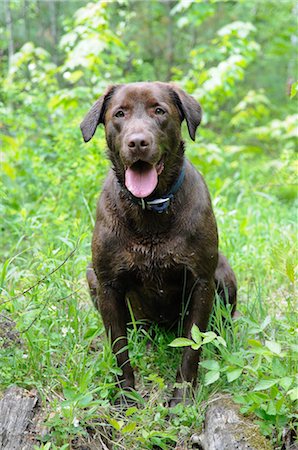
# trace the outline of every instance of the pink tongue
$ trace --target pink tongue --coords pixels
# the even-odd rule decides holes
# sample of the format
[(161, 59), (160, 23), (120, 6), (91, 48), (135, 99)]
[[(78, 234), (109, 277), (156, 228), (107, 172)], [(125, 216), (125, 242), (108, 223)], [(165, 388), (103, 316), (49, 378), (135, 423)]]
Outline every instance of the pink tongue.
[(145, 170), (136, 170), (130, 167), (126, 169), (125, 174), (125, 183), (126, 187), (135, 197), (144, 198), (148, 196), (153, 192), (156, 187), (158, 182), (158, 178), (156, 168), (152, 166)]

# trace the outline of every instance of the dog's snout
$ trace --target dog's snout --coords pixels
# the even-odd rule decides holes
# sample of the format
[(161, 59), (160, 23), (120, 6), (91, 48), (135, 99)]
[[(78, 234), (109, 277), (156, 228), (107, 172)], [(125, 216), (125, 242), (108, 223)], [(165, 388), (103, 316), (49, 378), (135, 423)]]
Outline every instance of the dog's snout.
[(137, 130), (130, 130), (125, 136), (122, 144), (120, 150), (120, 156), (124, 165), (129, 167), (137, 161), (139, 160), (147, 162), (150, 164), (154, 164), (160, 160), (161, 156), (159, 148), (153, 135), (149, 131)]
[(150, 147), (150, 141), (149, 137), (142, 133), (135, 133), (128, 138), (128, 140), (127, 144), (130, 149), (139, 150), (144, 150)]

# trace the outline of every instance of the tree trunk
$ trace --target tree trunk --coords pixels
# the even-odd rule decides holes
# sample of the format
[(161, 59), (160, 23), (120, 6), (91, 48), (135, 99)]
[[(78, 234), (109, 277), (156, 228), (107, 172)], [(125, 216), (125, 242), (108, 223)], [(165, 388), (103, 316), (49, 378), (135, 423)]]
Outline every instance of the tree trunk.
[(173, 26), (173, 18), (171, 15), (171, 10), (173, 6), (173, 4), (172, 0), (167, 0), (166, 2), (167, 14), (168, 18), (167, 31), (167, 69), (166, 80), (169, 81), (171, 80), (172, 70), (174, 63), (174, 48), (175, 50), (173, 35), (174, 31)]
[(57, 44), (58, 40), (57, 35), (57, 6), (55, 1), (50, 1), (49, 3), (50, 15), (50, 20), (51, 34), (53, 41), (53, 45), (54, 51), (53, 58), (56, 65), (57, 63), (58, 58), (57, 51)]
[(6, 27), (8, 38), (8, 67), (10, 70), (12, 62), (12, 58), (14, 54), (14, 43), (13, 36), (12, 17), (10, 5), (10, 0), (5, 0), (5, 9)]
[(28, 17), (29, 17), (28, 10), (29, 7), (28, 0), (23, 0), (23, 14), (24, 32), (25, 40), (27, 43), (30, 39), (30, 29)]

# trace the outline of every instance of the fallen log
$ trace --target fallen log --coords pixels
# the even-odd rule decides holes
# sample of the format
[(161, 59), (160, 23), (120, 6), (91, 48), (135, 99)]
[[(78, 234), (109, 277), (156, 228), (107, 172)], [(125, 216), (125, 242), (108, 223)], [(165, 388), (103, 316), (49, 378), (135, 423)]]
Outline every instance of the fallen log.
[(29, 391), (12, 385), (5, 393), (3, 397), (0, 401), (0, 450), (32, 450), (35, 443), (30, 431), (30, 427), (33, 418), (37, 411), (38, 399), (37, 393), (34, 391)]
[(211, 402), (207, 408), (203, 432), (199, 435), (196, 434), (192, 436), (191, 441), (193, 445), (202, 450), (272, 450), (272, 446), (260, 433), (258, 426), (253, 423), (250, 419), (244, 417), (239, 411), (239, 407), (227, 396), (222, 396), (210, 401)]

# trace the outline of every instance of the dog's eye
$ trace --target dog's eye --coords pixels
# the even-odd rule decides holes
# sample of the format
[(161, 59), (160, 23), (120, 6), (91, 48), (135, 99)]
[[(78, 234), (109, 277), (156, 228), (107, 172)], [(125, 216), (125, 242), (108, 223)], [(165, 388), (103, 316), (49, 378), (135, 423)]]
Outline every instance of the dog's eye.
[(119, 110), (115, 113), (115, 117), (120, 118), (124, 117), (124, 115), (125, 115), (123, 110)]
[(163, 115), (165, 114), (165, 110), (161, 109), (163, 108), (157, 107), (155, 110), (155, 114), (158, 115)]

